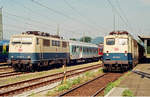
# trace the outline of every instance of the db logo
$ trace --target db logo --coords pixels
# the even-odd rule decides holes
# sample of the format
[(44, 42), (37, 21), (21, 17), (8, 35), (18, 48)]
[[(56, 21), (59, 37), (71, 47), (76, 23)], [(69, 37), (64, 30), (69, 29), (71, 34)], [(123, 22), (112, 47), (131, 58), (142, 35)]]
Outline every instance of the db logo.
[(118, 51), (120, 49), (118, 48), (114, 48), (115, 51)]
[(22, 52), (22, 49), (19, 48), (18, 51), (21, 52)]

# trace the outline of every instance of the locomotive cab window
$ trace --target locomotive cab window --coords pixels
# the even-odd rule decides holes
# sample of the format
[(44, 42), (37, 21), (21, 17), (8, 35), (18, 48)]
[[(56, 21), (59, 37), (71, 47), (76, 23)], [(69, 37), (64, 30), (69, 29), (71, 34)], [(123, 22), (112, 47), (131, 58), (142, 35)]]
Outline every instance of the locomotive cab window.
[(28, 37), (22, 37), (21, 40), (22, 40), (22, 44), (32, 44), (32, 38)]
[(123, 38), (119, 38), (121, 39), (118, 39), (118, 44), (121, 45), (127, 45), (128, 43), (128, 39)]
[(115, 39), (113, 38), (107, 38), (106, 43), (108, 45), (114, 45), (115, 43)]

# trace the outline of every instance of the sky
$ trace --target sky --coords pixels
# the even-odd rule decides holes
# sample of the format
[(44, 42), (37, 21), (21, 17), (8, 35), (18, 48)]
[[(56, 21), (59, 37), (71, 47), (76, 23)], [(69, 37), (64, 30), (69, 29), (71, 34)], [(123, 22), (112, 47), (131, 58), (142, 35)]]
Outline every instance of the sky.
[(125, 30), (132, 34), (135, 38), (139, 35), (150, 35), (150, 24), (149, 20), (150, 14), (150, 0), (0, 0), (0, 7), (2, 7), (3, 16), (3, 20), (4, 38), (9, 40), (11, 36), (15, 34), (18, 34), (22, 32), (34, 30), (38, 31), (47, 32), (51, 34), (56, 34), (57, 32), (58, 27), (60, 36), (62, 36), (66, 39), (73, 38), (80, 38), (83, 36), (89, 36), (93, 38), (97, 37), (102, 36), (108, 35), (108, 33), (114, 30)]

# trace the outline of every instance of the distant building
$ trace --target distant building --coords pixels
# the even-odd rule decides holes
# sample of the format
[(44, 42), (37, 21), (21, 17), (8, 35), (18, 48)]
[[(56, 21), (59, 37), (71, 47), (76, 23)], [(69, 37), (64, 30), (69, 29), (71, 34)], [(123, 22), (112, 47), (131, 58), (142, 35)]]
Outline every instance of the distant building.
[(0, 40), (3, 40), (3, 29), (2, 16), (2, 8), (0, 8)]
[(150, 36), (138, 36), (142, 41), (144, 43), (145, 53), (146, 54), (144, 54), (146, 58), (150, 58)]

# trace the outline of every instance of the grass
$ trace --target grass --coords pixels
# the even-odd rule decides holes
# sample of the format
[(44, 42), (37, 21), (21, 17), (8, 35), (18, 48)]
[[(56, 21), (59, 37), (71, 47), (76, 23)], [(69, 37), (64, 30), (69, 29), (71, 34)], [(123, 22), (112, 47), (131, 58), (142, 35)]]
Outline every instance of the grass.
[(123, 91), (122, 95), (123, 97), (127, 97), (128, 96), (133, 97), (133, 93), (128, 89), (127, 89)]
[(132, 72), (129, 72), (127, 73), (123, 76), (121, 77), (117, 80), (108, 84), (105, 89), (104, 91), (104, 95), (105, 95), (113, 88), (119, 85), (121, 81), (131, 73)]
[[(63, 72), (63, 69), (61, 68), (57, 69), (49, 70), (47, 71), (37, 72), (29, 74), (26, 74), (18, 76), (11, 77), (2, 79), (0, 79), (0, 85), (4, 85), (17, 82), (30, 79), (35, 78), (41, 77), (44, 76), (51, 74), (53, 74)], [(67, 67), (67, 71), (70, 70), (76, 69), (79, 68), (86, 67), (98, 64), (99, 63), (101, 62), (94, 62), (92, 63), (91, 63), (79, 65)]]
[(88, 71), (81, 76), (77, 77), (78, 78), (71, 79), (67, 81), (65, 81), (67, 82), (58, 86), (53, 90), (48, 91), (46, 95), (43, 96), (53, 96), (65, 90), (71, 89), (73, 86), (78, 85), (82, 83), (87, 82), (87, 81), (92, 79), (96, 76), (97, 76), (102, 73), (102, 69), (101, 68), (99, 69), (98, 70), (94, 72), (92, 71)]

